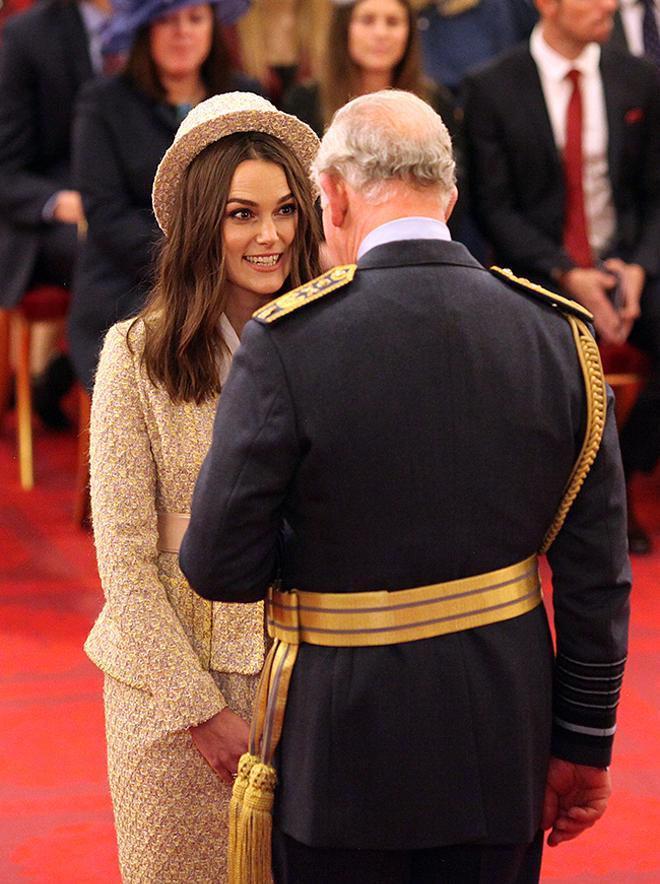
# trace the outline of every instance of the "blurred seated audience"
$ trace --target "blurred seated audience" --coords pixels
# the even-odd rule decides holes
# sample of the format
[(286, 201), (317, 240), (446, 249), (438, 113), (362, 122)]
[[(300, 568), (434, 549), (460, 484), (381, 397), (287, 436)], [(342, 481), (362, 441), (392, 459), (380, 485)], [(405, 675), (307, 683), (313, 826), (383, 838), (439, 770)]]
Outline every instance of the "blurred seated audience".
[(619, 8), (614, 20), (614, 27), (611, 39), (612, 44), (625, 48), (636, 56), (644, 56), (660, 70), (660, 0), (620, 0)]
[[(11, 18), (5, 26), (0, 51), (0, 278), (0, 307), (14, 307), (29, 289), (40, 284), (70, 287), (77, 248), (77, 233), (84, 220), (80, 195), (73, 185), (70, 166), (71, 128), (74, 101), (80, 86), (102, 70), (98, 31), (108, 19), (110, 0), (88, 0), (78, 3), (65, 0), (44, 0), (25, 12)], [(58, 349), (64, 324), (52, 322), (43, 325), (33, 337), (34, 408), (49, 428), (65, 429), (69, 422), (59, 402), (73, 380), (68, 358)]]
[(289, 88), (302, 79), (317, 78), (320, 72), (320, 61), (324, 47), (327, 28), (329, 5), (328, 0), (252, 0), (249, 11), (239, 22), (238, 29), (242, 67), (246, 73), (261, 82), (272, 100), (278, 103)]
[(446, 89), (433, 83), (424, 76), (421, 66), (414, 11), (410, 0), (359, 0), (355, 1), (333, 0), (326, 37), (320, 80), (293, 86), (283, 98), (283, 109), (307, 122), (320, 136), (336, 111), (353, 97), (387, 88), (405, 89), (427, 100), (442, 117), (453, 138), (458, 128), (452, 97)]
[[(656, 73), (651, 64), (605, 43), (612, 34), (615, 0), (536, 0), (541, 19), (529, 40), (466, 80), (465, 122), (474, 212), (494, 250), (496, 262), (584, 304), (594, 315), (595, 329), (602, 343), (616, 345), (628, 340), (648, 353), (652, 361), (651, 376), (620, 432), (623, 462), (628, 484), (637, 472), (652, 472), (660, 455), (660, 97)], [(637, 520), (629, 497), (629, 544), (632, 552), (648, 552), (651, 541)]]
[(128, 51), (125, 71), (113, 77), (87, 85), (79, 98), (74, 127), (74, 175), (82, 196), (88, 227), (76, 273), (69, 328), (71, 352), (77, 377), (91, 391), (100, 348), (109, 326), (140, 311), (150, 286), (155, 245), (160, 239), (151, 205), (151, 189), (156, 168), (183, 118), (193, 106), (213, 94), (237, 90), (259, 91), (258, 84), (231, 69), (221, 30), (221, 22), (227, 24), (248, 7), (244, 0), (215, 0), (206, 4), (183, 0), (115, 0), (116, 12), (104, 35), (104, 51), (109, 54)]
[(464, 76), (468, 70), (483, 63), (528, 37), (537, 17), (532, 0), (436, 0), (432, 3), (423, 4), (418, 19), (425, 71), (434, 81), (442, 84), (458, 96)]
[(34, 0), (0, 0), (0, 39), (5, 24), (8, 19), (17, 13), (25, 11), (33, 4)]

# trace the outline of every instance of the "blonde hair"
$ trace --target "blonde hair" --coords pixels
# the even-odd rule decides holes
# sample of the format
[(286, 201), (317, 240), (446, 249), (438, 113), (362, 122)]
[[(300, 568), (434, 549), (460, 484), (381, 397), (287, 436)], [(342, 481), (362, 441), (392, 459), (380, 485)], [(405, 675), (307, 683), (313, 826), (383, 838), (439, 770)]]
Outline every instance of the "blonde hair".
[[(300, 66), (302, 75), (317, 78), (320, 73), (329, 16), (329, 0), (289, 0), (288, 4), (292, 7), (295, 18), (294, 45), (295, 62)], [(240, 20), (237, 27), (241, 52), (242, 66), (246, 73), (265, 83), (269, 80), (269, 69), (273, 62), (268, 56), (268, 41), (267, 36), (273, 29), (273, 20), (277, 13), (272, 7), (282, 3), (272, 3), (267, 0), (253, 0), (249, 10)]]

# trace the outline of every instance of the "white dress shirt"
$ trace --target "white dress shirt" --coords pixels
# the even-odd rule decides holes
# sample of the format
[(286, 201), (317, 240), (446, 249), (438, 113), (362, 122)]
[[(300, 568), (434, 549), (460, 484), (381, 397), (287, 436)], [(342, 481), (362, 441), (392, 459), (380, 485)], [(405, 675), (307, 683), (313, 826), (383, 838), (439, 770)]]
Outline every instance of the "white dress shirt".
[(576, 59), (567, 59), (549, 46), (542, 36), (542, 24), (537, 24), (530, 38), (530, 52), (537, 66), (557, 149), (562, 156), (566, 141), (566, 115), (573, 84), (565, 78), (572, 69), (579, 70), (583, 112), (583, 186), (589, 243), (595, 255), (604, 256), (613, 238), (616, 227), (616, 215), (609, 176), (608, 157), (608, 128), (604, 93), (600, 68), (600, 46), (595, 43), (589, 44)]
[[(620, 14), (628, 47), (631, 53), (637, 56), (641, 56), (645, 54), (643, 35), (644, 4), (639, 0), (620, 0)], [(655, 0), (654, 7), (655, 16), (658, 27), (660, 31), (660, 0)]]
[(406, 216), (380, 225), (368, 233), (362, 241), (358, 249), (357, 258), (361, 258), (367, 251), (379, 245), (405, 240), (422, 239), (436, 239), (450, 241), (451, 235), (447, 226), (444, 222), (426, 216)]
[(230, 370), (233, 357), (240, 344), (240, 340), (234, 328), (224, 312), (220, 318), (220, 326), (225, 344), (226, 344), (229, 352), (222, 352), (222, 364), (220, 370), (220, 381), (221, 387), (224, 387), (226, 381)]

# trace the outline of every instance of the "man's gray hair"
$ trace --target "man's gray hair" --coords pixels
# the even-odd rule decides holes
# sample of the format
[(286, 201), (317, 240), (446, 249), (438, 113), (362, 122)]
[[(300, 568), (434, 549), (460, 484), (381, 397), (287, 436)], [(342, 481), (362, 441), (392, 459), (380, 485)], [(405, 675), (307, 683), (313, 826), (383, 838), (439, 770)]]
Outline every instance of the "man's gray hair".
[(437, 188), (441, 196), (449, 195), (455, 183), (455, 164), (450, 136), (440, 116), (426, 103), (411, 93), (399, 90), (386, 90), (357, 97), (338, 110), (322, 140), (319, 152), (313, 166), (313, 174), (317, 182), (321, 173), (337, 174), (374, 204), (386, 198), (389, 184), (400, 180), (416, 188)]

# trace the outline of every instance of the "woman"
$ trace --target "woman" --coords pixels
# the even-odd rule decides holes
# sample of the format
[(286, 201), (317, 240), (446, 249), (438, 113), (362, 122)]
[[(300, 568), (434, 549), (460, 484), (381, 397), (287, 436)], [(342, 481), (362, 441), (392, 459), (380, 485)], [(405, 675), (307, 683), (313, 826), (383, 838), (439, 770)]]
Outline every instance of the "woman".
[(252, 0), (249, 11), (240, 21), (237, 27), (242, 65), (243, 69), (265, 85), (272, 100), (277, 104), (288, 89), (303, 78), (317, 74), (327, 28), (328, 0)]
[(327, 37), (322, 76), (319, 82), (292, 87), (284, 98), (282, 104), (283, 109), (305, 121), (320, 135), (329, 123), (335, 111), (353, 97), (387, 88), (395, 88), (410, 91), (429, 101), (443, 118), (452, 136), (456, 129), (453, 101), (449, 92), (432, 84), (423, 77), (420, 59), (415, 14), (410, 0), (359, 0), (355, 1), (333, 0)]
[(82, 196), (88, 228), (77, 270), (70, 321), (70, 345), (75, 368), (82, 383), (90, 390), (104, 333), (113, 323), (138, 311), (149, 289), (154, 248), (160, 236), (151, 209), (151, 187), (156, 167), (187, 111), (209, 95), (240, 89), (261, 91), (253, 82), (231, 71), (216, 12), (226, 21), (247, 5), (243, 0), (213, 0), (207, 3), (192, 3), (188, 0), (115, 0), (115, 13), (104, 35), (104, 47), (108, 58), (129, 48), (124, 73), (89, 84), (82, 93), (78, 104), (73, 139), (73, 174)]
[(91, 426), (91, 495), (97, 557), (106, 603), (86, 643), (87, 654), (104, 671), (109, 778), (115, 814), (122, 876), (126, 882), (219, 882), (224, 880), (229, 787), (241, 752), (245, 752), (253, 693), (264, 656), (264, 624), (262, 607), (207, 603), (193, 593), (179, 570), (177, 554), (198, 471), (210, 442), (216, 404), (243, 327), (253, 311), (281, 292), (318, 274), (318, 222), (307, 174), (319, 142), (311, 129), (254, 94), (232, 93), (207, 99), (189, 114), (161, 163), (154, 182), (154, 210), (165, 235), (153, 292), (138, 317), (114, 325), (105, 339), (94, 390)]

